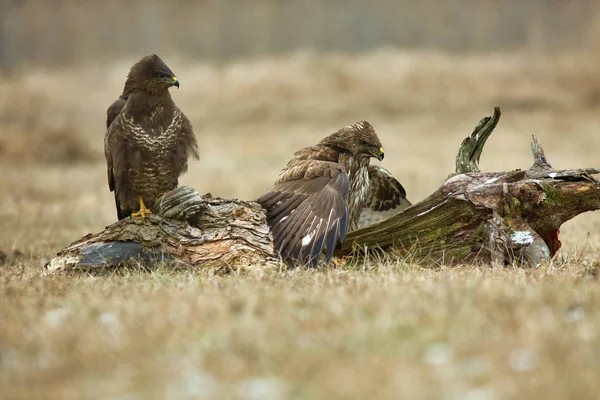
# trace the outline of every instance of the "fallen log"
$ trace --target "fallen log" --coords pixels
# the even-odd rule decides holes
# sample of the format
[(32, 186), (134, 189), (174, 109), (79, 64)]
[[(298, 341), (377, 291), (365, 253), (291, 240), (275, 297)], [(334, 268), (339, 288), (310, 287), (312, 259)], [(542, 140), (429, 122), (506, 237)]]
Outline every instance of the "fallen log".
[(264, 265), (277, 261), (270, 232), (263, 209), (257, 203), (233, 199), (214, 198), (210, 195), (200, 196), (193, 188), (181, 186), (157, 199), (155, 212), (146, 218), (126, 218), (106, 227), (104, 231), (96, 234), (89, 234), (60, 251), (44, 268), (50, 273), (73, 270), (95, 270), (126, 265), (147, 266), (163, 263), (182, 267), (225, 268), (234, 269), (257, 265)]
[(503, 265), (517, 261), (535, 265), (551, 259), (561, 246), (558, 236), (560, 225), (579, 214), (600, 209), (600, 184), (592, 175), (600, 173), (596, 168), (561, 170), (554, 170), (547, 161), (539, 140), (533, 134), (531, 145), (534, 162), (530, 169), (496, 173), (480, 173), (479, 161), (485, 142), (499, 121), (501, 111), (496, 106), (493, 116), (482, 119), (471, 135), (463, 141), (456, 157), (456, 171), (431, 195), (417, 204), (384, 221), (349, 233), (342, 245), (340, 255), (363, 254), (371, 252), (393, 252), (401, 256), (410, 256), (420, 260), (426, 259), (447, 264), (466, 262), (491, 262)]
[[(345, 257), (359, 257), (373, 253), (393, 254), (402, 257), (410, 257), (414, 260), (448, 264), (475, 262), (506, 264), (517, 262), (536, 265), (552, 258), (560, 247), (558, 232), (562, 224), (580, 213), (600, 209), (600, 184), (594, 177), (600, 170), (595, 168), (564, 170), (554, 170), (547, 161), (540, 143), (536, 137), (532, 137), (533, 165), (526, 170), (492, 173), (480, 173), (479, 162), (484, 145), (500, 119), (500, 109), (495, 107), (493, 116), (482, 119), (471, 135), (462, 142), (456, 158), (456, 169), (434, 193), (420, 202), (383, 221), (350, 232), (336, 254)], [(277, 265), (277, 258), (263, 208), (255, 202), (202, 196), (190, 187), (182, 186), (164, 195), (158, 201), (153, 214), (146, 218), (126, 218), (109, 226), (102, 232), (88, 235), (64, 248), (44, 267), (51, 273), (74, 270), (93, 270), (133, 264), (147, 266), (162, 262), (194, 268), (245, 268), (260, 265)]]

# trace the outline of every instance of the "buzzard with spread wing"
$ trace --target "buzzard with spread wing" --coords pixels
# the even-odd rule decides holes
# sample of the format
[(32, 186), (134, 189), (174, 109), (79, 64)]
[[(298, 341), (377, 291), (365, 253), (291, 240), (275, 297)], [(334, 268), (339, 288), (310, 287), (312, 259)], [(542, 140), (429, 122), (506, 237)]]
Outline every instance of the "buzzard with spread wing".
[[(273, 234), (275, 248), (286, 263), (316, 266), (323, 250), (326, 249), (326, 261), (330, 261), (337, 243), (343, 240), (347, 231), (358, 228), (361, 213), (365, 207), (387, 208), (379, 204), (395, 204), (402, 201), (388, 197), (405, 197), (404, 188), (400, 191), (375, 188), (371, 191), (370, 184), (371, 175), (382, 182), (389, 179), (385, 174), (371, 173), (369, 166), (371, 156), (381, 161), (384, 156), (383, 147), (373, 127), (366, 120), (343, 128), (321, 140), (318, 144), (297, 151), (280, 174), (273, 189), (256, 200), (267, 210), (267, 220)], [(387, 197), (379, 199), (380, 194)]]
[(172, 100), (168, 89), (173, 86), (179, 87), (179, 82), (167, 65), (155, 54), (143, 58), (131, 68), (123, 94), (107, 111), (107, 129), (105, 137), (105, 154), (107, 166), (109, 189), (114, 192), (118, 218), (122, 219), (131, 216), (147, 216), (156, 199), (163, 193), (175, 189), (178, 185), (178, 177), (187, 170), (189, 156), (198, 159), (198, 147), (191, 123)]

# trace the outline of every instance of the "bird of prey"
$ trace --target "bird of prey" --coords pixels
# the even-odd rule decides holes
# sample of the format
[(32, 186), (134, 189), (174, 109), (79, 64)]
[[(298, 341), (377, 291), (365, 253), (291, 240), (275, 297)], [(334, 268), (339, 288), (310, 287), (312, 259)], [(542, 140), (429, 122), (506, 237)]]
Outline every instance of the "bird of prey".
[(168, 89), (173, 86), (179, 87), (179, 81), (167, 65), (155, 54), (143, 58), (131, 67), (124, 92), (126, 99), (120, 99), (113, 103), (122, 102), (121, 110), (117, 111), (118, 105), (115, 106), (116, 115), (112, 121), (107, 121), (108, 126), (105, 137), (105, 151), (109, 188), (114, 194), (118, 219), (122, 219), (131, 215), (144, 217), (150, 213), (156, 199), (165, 192), (175, 189), (178, 185), (178, 176), (187, 171), (188, 157), (198, 158), (198, 147), (191, 123), (172, 100)]
[[(284, 262), (290, 265), (298, 264), (316, 266), (324, 247), (326, 251), (326, 262), (330, 261), (337, 243), (343, 241), (348, 229), (352, 230), (358, 227), (361, 213), (365, 207), (381, 210), (402, 202), (405, 192), (401, 185), (391, 176), (376, 168), (371, 170), (369, 166), (371, 156), (383, 161), (384, 149), (373, 127), (365, 120), (343, 128), (321, 140), (318, 144), (298, 150), (280, 173), (273, 189), (256, 200), (267, 210), (267, 221), (272, 231), (275, 247)], [(371, 189), (370, 180), (378, 181)]]

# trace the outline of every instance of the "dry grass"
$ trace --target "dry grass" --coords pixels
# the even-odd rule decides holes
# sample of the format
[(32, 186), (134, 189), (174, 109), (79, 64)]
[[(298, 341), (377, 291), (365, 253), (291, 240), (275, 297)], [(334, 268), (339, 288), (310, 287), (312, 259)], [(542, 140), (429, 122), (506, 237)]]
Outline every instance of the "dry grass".
[(93, 151), (75, 122), (77, 115), (75, 105), (63, 104), (59, 103), (49, 94), (41, 94), (38, 90), (25, 87), (21, 88), (16, 85), (10, 85), (3, 94), (0, 106), (0, 160), (8, 161), (14, 164), (25, 165), (34, 163), (45, 164), (59, 164), (96, 161), (100, 159), (99, 154)]
[(470, 398), (477, 399), (512, 398), (594, 398), (600, 368), (598, 351), (600, 314), (597, 304), (600, 288), (597, 279), (598, 267), (578, 259), (564, 265), (536, 270), (494, 270), (470, 267), (436, 270), (407, 265), (377, 265), (354, 271), (258, 271), (245, 276), (220, 277), (201, 274), (160, 272), (149, 275), (62, 278), (18, 277), (4, 271), (0, 297), (3, 323), (0, 329), (1, 356), (0, 393), (11, 394), (5, 398), (110, 399), (165, 398), (173, 399), (224, 398), (265, 399), (303, 398), (318, 399)]
[[(98, 67), (81, 66), (59, 71), (30, 70), (0, 84), (0, 142), (3, 146), (0, 180), (0, 280), (0, 397), (19, 399), (242, 398), (246, 399), (427, 398), (493, 399), (508, 398), (592, 398), (600, 368), (598, 295), (600, 220), (598, 213), (577, 217), (560, 230), (564, 246), (556, 262), (535, 271), (468, 266), (451, 269), (396, 263), (314, 271), (270, 271), (258, 267), (248, 273), (217, 276), (211, 271), (175, 273), (162, 269), (152, 273), (133, 272), (106, 276), (41, 277), (39, 266), (61, 247), (87, 233), (100, 230), (115, 219), (111, 194), (107, 191), (102, 152), (104, 110), (120, 91), (130, 60)], [(597, 60), (579, 53), (542, 56), (511, 54), (459, 58), (432, 54), (382, 51), (360, 57), (333, 55), (320, 59), (310, 54), (221, 65), (193, 64), (183, 59), (167, 60), (183, 84), (172, 96), (191, 118), (202, 144), (201, 161), (192, 164), (182, 183), (216, 195), (253, 198), (267, 189), (293, 151), (350, 122), (365, 118), (375, 125), (386, 148), (385, 166), (403, 181), (412, 201), (420, 200), (436, 188), (452, 168), (456, 147), (477, 121), (497, 104), (505, 111), (499, 126), (483, 153), (482, 168), (487, 171), (527, 167), (531, 162), (528, 137), (535, 132), (543, 142), (549, 161), (556, 168), (598, 166), (600, 139), (597, 130), (598, 95)], [(24, 159), (23, 149), (33, 149), (40, 140), (39, 154), (56, 151), (53, 145), (82, 150), (62, 157)], [(50, 132), (65, 132), (59, 144)]]

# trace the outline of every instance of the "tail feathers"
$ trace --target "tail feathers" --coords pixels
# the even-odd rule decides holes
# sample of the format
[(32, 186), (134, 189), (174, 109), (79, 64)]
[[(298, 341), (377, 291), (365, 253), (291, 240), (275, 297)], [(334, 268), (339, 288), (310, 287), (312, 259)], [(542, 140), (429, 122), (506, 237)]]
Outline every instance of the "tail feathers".
[(120, 220), (124, 219), (130, 216), (134, 212), (131, 210), (122, 210), (118, 208), (117, 207), (117, 211), (118, 219)]
[(115, 204), (117, 212), (118, 220), (121, 220), (126, 218), (130, 216), (134, 212), (133, 210), (129, 210), (123, 209), (121, 207), (120, 201), (119, 201), (115, 190)]

